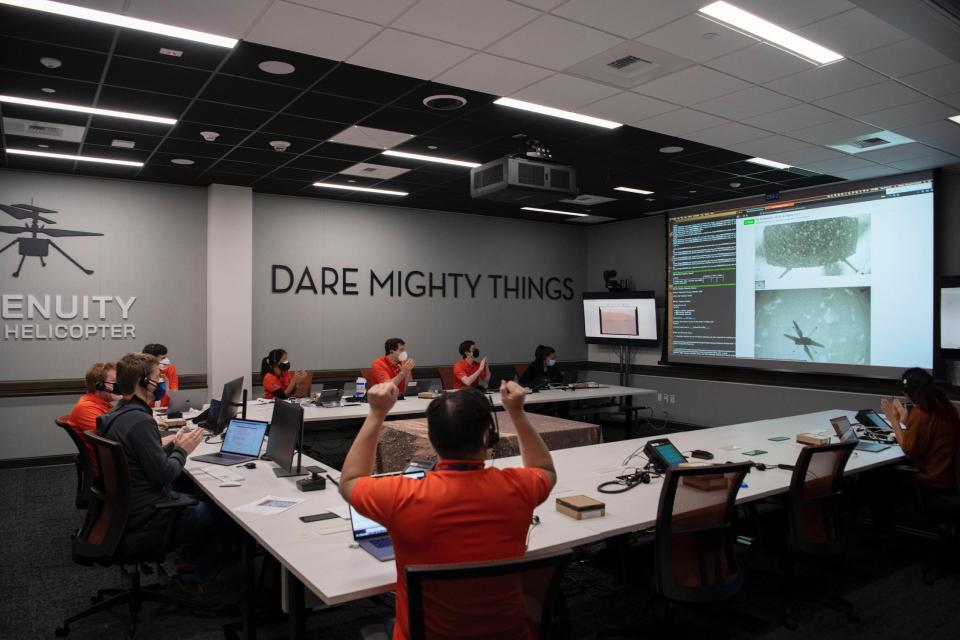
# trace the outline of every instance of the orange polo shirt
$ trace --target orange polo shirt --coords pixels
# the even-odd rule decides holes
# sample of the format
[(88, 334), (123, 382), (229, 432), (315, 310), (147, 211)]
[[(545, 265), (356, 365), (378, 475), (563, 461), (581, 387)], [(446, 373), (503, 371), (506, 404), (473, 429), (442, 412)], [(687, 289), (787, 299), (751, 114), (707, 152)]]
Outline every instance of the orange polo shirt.
[[(463, 358), (453, 366), (454, 382), (454, 389), (460, 389), (464, 387), (461, 377), (469, 376), (476, 372), (480, 368), (480, 364), (476, 361), (469, 363)], [(481, 387), (480, 381), (483, 377), (482, 373), (474, 382), (472, 387), (477, 388)]]
[(86, 439), (83, 432), (90, 431), (96, 432), (96, 418), (110, 411), (112, 404), (103, 400), (94, 393), (88, 392), (79, 398), (68, 416), (67, 423), (79, 436), (84, 443), (91, 461), (94, 477), (99, 476), (98, 458), (92, 443)]
[(274, 399), (276, 391), (283, 391), (289, 386), (292, 381), (293, 377), (292, 371), (284, 371), (279, 378), (271, 372), (264, 375), (263, 379), (264, 399)]
[[(399, 363), (395, 365), (389, 361), (389, 357), (386, 355), (375, 360), (371, 364), (371, 380), (368, 388), (374, 384), (386, 382), (399, 375), (401, 370)], [(406, 380), (403, 379), (398, 386), (399, 392), (405, 392)]]
[(960, 424), (953, 420), (929, 413), (915, 405), (908, 416), (902, 446), (903, 453), (914, 462), (919, 469), (918, 480), (929, 487), (944, 489), (956, 489), (955, 467), (957, 454), (960, 454)]
[[(351, 504), (359, 512), (387, 527), (393, 543), (397, 573), (396, 621), (393, 640), (408, 639), (408, 611), (405, 566), (481, 562), (522, 557), (534, 508), (546, 500), (551, 489), (550, 481), (542, 470), (531, 468), (481, 468), (469, 470), (442, 470), (443, 464), (468, 465), (477, 461), (440, 460), (441, 469), (430, 472), (421, 480), (399, 476), (359, 479), (352, 490)], [(533, 637), (525, 622), (521, 583), (515, 576), (497, 585), (484, 584), (482, 588), (445, 584), (441, 593), (424, 588), (425, 621), (430, 637), (467, 639), (472, 638), (497, 638), (501, 640), (524, 640)], [(484, 623), (463, 627), (461, 611), (472, 620), (483, 619)]]

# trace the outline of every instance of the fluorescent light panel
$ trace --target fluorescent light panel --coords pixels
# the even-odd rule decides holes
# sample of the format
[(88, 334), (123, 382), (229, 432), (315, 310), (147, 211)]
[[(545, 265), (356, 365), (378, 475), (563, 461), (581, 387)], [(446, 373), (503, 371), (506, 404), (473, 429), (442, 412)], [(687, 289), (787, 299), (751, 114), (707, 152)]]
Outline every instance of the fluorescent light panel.
[(948, 120), (949, 120), (955, 123), (960, 124), (960, 115), (956, 115), (956, 116), (949, 117)]
[(587, 217), (588, 214), (581, 213), (548, 209), (532, 207), (521, 207), (522, 210), (547, 213), (558, 214), (570, 216), (581, 217)]
[(405, 196), (409, 195), (407, 192), (361, 187), (350, 185), (316, 182), (312, 185), (316, 187), (365, 192), (386, 195)]
[(382, 155), (396, 157), (418, 160), (471, 168), (480, 167), (480, 163), (471, 162), (452, 159), (434, 156), (398, 151), (390, 150), (382, 151)]
[(11, 154), (41, 157), (46, 158), (99, 163), (138, 167), (142, 167), (144, 163), (142, 162), (121, 160), (105, 158), (45, 152), (22, 149), (8, 148), (5, 153)]
[(776, 25), (766, 20), (723, 1), (718, 1), (701, 8), (700, 13), (733, 29), (742, 32), (776, 46), (803, 59), (820, 65), (833, 63), (843, 59), (842, 55)]
[(788, 169), (792, 167), (792, 165), (787, 164), (765, 159), (763, 158), (755, 157), (745, 160), (748, 162), (755, 164), (769, 167), (777, 169)]
[(621, 186), (619, 187), (615, 187), (614, 190), (645, 195), (649, 195), (655, 192), (651, 191), (639, 189), (628, 187)]
[(160, 23), (72, 5), (48, 0), (0, 0), (2, 4), (29, 9), (126, 28), (174, 37), (226, 48), (233, 48), (239, 40), (190, 29), (173, 26)]
[(104, 109), (74, 105), (63, 103), (4, 95), (0, 95), (0, 102), (67, 111), (103, 116), (123, 118), (162, 124), (173, 125), (177, 123), (177, 119)]
[(612, 121), (554, 108), (511, 98), (502, 97), (494, 101), (494, 104), (510, 107), (574, 121), (610, 129), (612, 129), (622, 126), (622, 123)]

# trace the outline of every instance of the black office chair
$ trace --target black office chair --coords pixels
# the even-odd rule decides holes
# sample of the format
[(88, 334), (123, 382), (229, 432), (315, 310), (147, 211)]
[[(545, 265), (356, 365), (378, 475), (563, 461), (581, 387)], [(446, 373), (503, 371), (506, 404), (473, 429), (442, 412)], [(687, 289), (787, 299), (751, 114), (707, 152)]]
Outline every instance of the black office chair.
[(937, 529), (940, 539), (939, 554), (930, 556), (924, 564), (922, 574), (924, 583), (930, 585), (940, 578), (957, 569), (958, 530), (960, 530), (960, 452), (958, 452), (955, 462), (955, 486), (953, 492), (933, 489), (916, 480), (917, 492), (921, 510), (930, 522)]
[(75, 499), (75, 506), (79, 509), (87, 509), (89, 502), (89, 492), (93, 482), (93, 469), (89, 451), (78, 432), (71, 427), (68, 422), (68, 416), (62, 416), (55, 419), (55, 424), (66, 432), (77, 450), (77, 454), (74, 458), (77, 477), (77, 489)]
[[(469, 639), (506, 637), (508, 631), (515, 637), (518, 626), (525, 624), (533, 638), (544, 640), (557, 638), (558, 630), (570, 626), (562, 623), (564, 608), (559, 584), (562, 574), (572, 554), (565, 552), (551, 556), (513, 559), (483, 563), (451, 565), (407, 566), (406, 571), (408, 600), (409, 636), (411, 640)], [(457, 620), (451, 629), (429, 628), (425, 611), (441, 610)], [(501, 624), (501, 630), (483, 636), (471, 631), (481, 628), (490, 631), (492, 622)], [(511, 593), (513, 598), (503, 598), (504, 593)]]
[(798, 626), (793, 614), (793, 601), (802, 599), (845, 613), (852, 622), (860, 619), (854, 605), (838, 595), (824, 592), (822, 580), (804, 590), (799, 589), (795, 566), (799, 560), (807, 558), (839, 558), (843, 555), (842, 488), (845, 466), (856, 445), (854, 441), (803, 447), (795, 464), (786, 504), (788, 523), (788, 546), (782, 556), (785, 579), (784, 589), (785, 607), (784, 626), (793, 630)]
[(154, 504), (157, 510), (172, 510), (166, 529), (160, 534), (125, 534), (130, 508), (130, 476), (126, 456), (120, 444), (87, 432), (84, 436), (93, 442), (98, 457), (100, 474), (94, 486), (90, 488), (88, 512), (83, 527), (71, 536), (73, 561), (82, 565), (118, 566), (131, 580), (130, 589), (102, 589), (92, 599), (92, 606), (66, 619), (54, 632), (57, 637), (68, 636), (71, 623), (122, 604), (127, 604), (129, 613), (128, 634), (131, 638), (135, 633), (137, 618), (144, 602), (155, 602), (202, 608), (202, 604), (191, 598), (159, 591), (162, 585), (141, 586), (141, 563), (162, 563), (173, 545), (175, 529), (183, 508), (197, 504), (195, 499), (169, 499)]

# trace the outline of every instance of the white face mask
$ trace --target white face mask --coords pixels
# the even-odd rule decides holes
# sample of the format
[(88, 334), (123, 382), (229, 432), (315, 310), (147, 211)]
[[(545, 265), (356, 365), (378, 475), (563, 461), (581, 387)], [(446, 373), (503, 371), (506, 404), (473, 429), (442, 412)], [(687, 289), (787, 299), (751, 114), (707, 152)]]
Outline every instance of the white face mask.
[(399, 362), (404, 362), (408, 359), (409, 355), (406, 351), (402, 351), (404, 352), (399, 352), (397, 357)]
[(170, 364), (170, 360), (166, 357), (159, 361), (159, 365), (161, 369), (161, 370), (166, 369)]

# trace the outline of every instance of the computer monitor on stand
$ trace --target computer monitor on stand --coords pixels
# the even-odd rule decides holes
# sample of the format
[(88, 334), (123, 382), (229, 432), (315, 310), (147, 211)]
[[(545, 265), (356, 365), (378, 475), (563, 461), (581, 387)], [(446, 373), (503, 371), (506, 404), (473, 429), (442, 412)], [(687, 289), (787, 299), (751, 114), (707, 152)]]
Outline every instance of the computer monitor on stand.
[[(304, 409), (297, 403), (293, 403), (281, 400), (276, 400), (270, 425), (267, 449), (263, 458), (276, 462), (279, 467), (272, 469), (277, 477), (288, 477), (308, 475), (307, 471), (301, 469), (304, 414)], [(296, 449), (296, 465), (293, 464)]]

